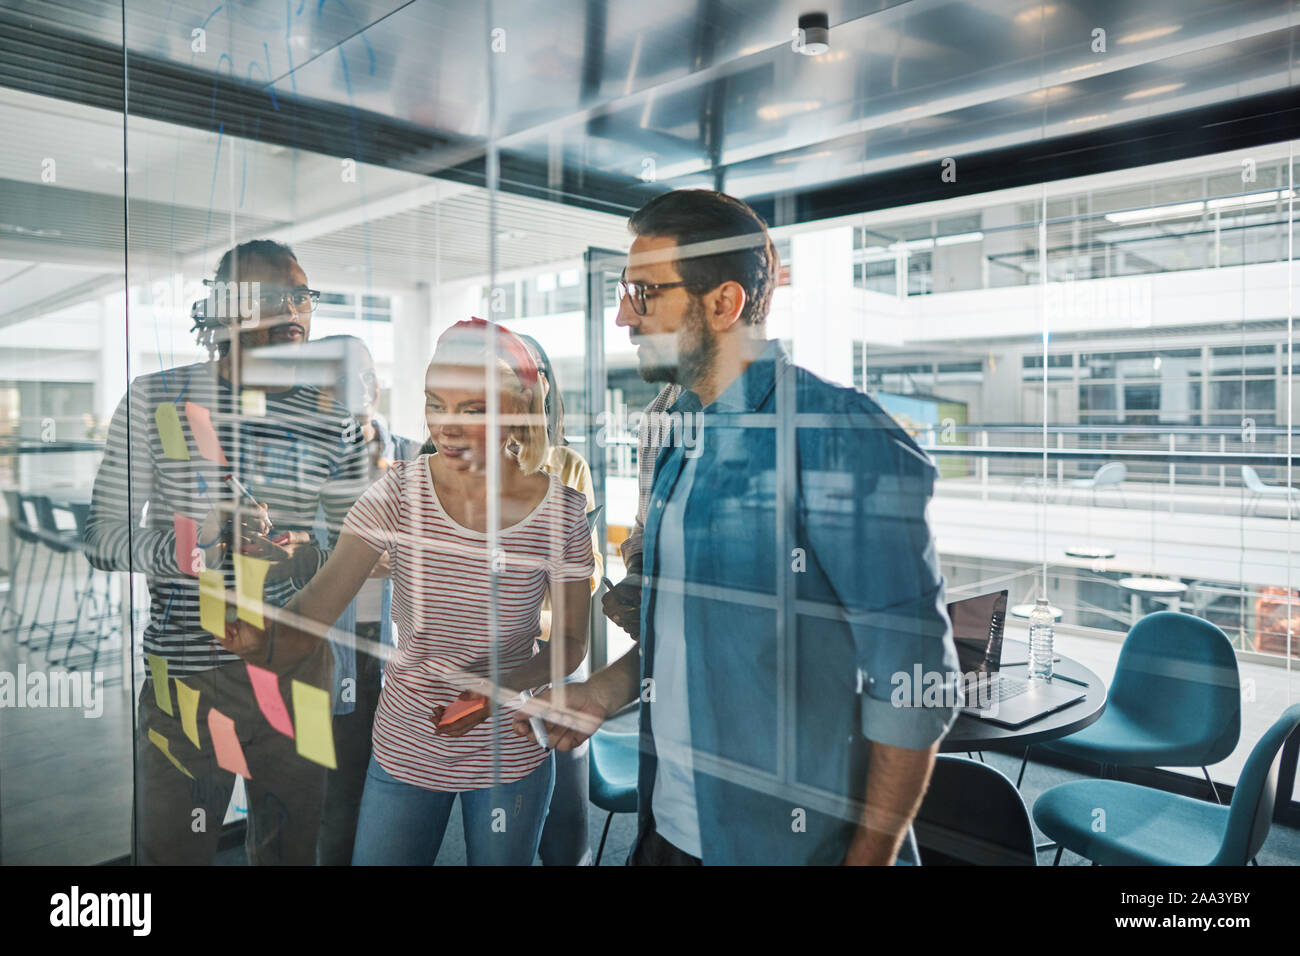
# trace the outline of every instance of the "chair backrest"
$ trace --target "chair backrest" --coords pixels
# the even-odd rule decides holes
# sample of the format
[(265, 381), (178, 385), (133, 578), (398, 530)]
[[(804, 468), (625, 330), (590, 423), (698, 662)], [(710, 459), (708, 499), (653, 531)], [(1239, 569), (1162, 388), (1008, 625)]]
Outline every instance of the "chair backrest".
[(981, 762), (950, 755), (940, 755), (937, 759), (928, 789), (914, 823), (922, 865), (1037, 865), (1034, 834), (1027, 809), (1014, 784), (1001, 772)]
[(1241, 468), (1242, 479), (1244, 484), (1250, 491), (1258, 493), (1265, 491), (1265, 486), (1255, 470), (1250, 466), (1243, 465)]
[(1116, 484), (1122, 483), (1126, 479), (1127, 471), (1126, 465), (1122, 463), (1112, 462), (1101, 466), (1096, 473), (1093, 480), (1097, 485)]
[(1180, 612), (1163, 611), (1147, 615), (1133, 625), (1121, 649), (1114, 676), (1108, 692), (1108, 707), (1131, 717), (1167, 742), (1170, 750), (1161, 754), (1160, 766), (1206, 766), (1226, 758), (1238, 745), (1241, 722), (1240, 681), (1236, 655), (1228, 637), (1211, 622)]
[(1281, 750), (1287, 739), (1300, 725), (1300, 704), (1292, 704), (1269, 728), (1251, 750), (1234, 789), (1223, 841), (1213, 864), (1244, 866), (1254, 857), (1264, 843), (1271, 825), (1276, 797)]
[(27, 518), (20, 494), (13, 490), (4, 490), (4, 496), (11, 525), (26, 529), (28, 525)]

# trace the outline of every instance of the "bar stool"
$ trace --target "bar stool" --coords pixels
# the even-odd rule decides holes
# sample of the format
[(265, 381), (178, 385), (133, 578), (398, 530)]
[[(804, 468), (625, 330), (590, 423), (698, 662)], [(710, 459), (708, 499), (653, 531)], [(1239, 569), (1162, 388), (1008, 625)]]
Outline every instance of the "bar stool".
[[(35, 509), (39, 542), (51, 552), (27, 634), (28, 644), (36, 630), (46, 631), (48, 636), (44, 652), (47, 659), (58, 627), (72, 623), (72, 619), (59, 620), (58, 616), (70, 555), (81, 552), (81, 540), (73, 519), (74, 527), (70, 529), (60, 526), (52, 500), (45, 496), (31, 496), (30, 501)], [(58, 554), (62, 556), (54, 598), (54, 604), (48, 623), (42, 623), (40, 619), (47, 585)], [(68, 513), (68, 509), (58, 509)]]
[[(77, 600), (77, 609), (64, 653), (59, 662), (70, 670), (75, 670), (81, 663), (70, 660), (75, 646), (79, 645), (89, 652), (89, 671), (93, 673), (99, 661), (101, 648), (107, 637), (117, 631), (111, 627), (106, 634), (103, 625), (106, 620), (113, 620), (112, 591), (112, 573), (104, 572), (108, 585), (105, 590), (104, 606), (100, 608), (98, 595), (93, 591), (96, 569), (89, 563), (81, 592)], [(83, 548), (90, 505), (70, 502), (68, 509), (72, 514), (76, 525), (78, 548)], [(84, 619), (88, 629), (83, 633), (82, 626), (87, 601), (94, 604), (97, 612)], [(84, 643), (82, 639), (85, 634), (93, 635), (89, 643)], [(93, 632), (88, 628), (91, 623), (95, 625)]]
[[(4, 495), (9, 515), (10, 531), (18, 542), (12, 567), (10, 571), (10, 586), (3, 605), (0, 609), (0, 625), (10, 616), (15, 617), (15, 623), (0, 629), (0, 633), (8, 633), (12, 631), (21, 631), (26, 612), (40, 539), (34, 520), (35, 511), (25, 497), (13, 490), (5, 490)], [(18, 573), (24, 551), (30, 546), (30, 556), (27, 573), (24, 580), (22, 603), (18, 610), (14, 610), (15, 596), (18, 586)], [(18, 643), (25, 643), (20, 635)]]

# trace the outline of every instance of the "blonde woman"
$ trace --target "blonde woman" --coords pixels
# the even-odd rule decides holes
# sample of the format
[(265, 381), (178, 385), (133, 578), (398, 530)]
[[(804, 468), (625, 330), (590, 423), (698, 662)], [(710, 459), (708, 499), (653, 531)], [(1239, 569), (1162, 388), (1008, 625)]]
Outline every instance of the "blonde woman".
[[(351, 509), (333, 556), (287, 609), (286, 617), (265, 633), (242, 622), (232, 626), (226, 645), (252, 662), (280, 670), (305, 654), (351, 600), (382, 553), (390, 554), (398, 648), (387, 665), (353, 853), (353, 865), (429, 865), (435, 861), (456, 796), (460, 797), (469, 864), (532, 864), (553, 786), (554, 756), (532, 741), (510, 733), (511, 697), (550, 682), (552, 648), (564, 648), (558, 670), (570, 674), (585, 657), (593, 557), (584, 496), (540, 469), (548, 449), (536, 361), (522, 342), (506, 329), (475, 319), (452, 326), (440, 339), (426, 377), (426, 418), (437, 453), (394, 464)], [(488, 370), (493, 351), (502, 423), (496, 445), (487, 444)], [(488, 553), (488, 463), (495, 455), (499, 477), (496, 552)], [(560, 612), (552, 622), (552, 639), (539, 647), (540, 611), (548, 588)], [(493, 638), (493, 629), (501, 678), (498, 690), (488, 680)], [(488, 627), (492, 571), (497, 577), (495, 628)]]

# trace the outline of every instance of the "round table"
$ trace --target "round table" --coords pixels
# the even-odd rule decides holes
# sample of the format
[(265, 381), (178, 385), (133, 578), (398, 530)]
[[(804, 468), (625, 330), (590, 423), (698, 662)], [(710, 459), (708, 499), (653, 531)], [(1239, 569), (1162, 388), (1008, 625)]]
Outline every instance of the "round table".
[[(1011, 616), (1024, 619), (1029, 618), (1036, 605), (1033, 603), (1015, 604), (1007, 610)], [(1063, 617), (1063, 612), (1060, 608), (1053, 605), (1049, 605), (1049, 609), (1054, 619), (1058, 621)]]
[[(1017, 728), (1010, 728), (963, 714), (959, 715), (951, 730), (941, 743), (940, 751), (945, 753), (1019, 748), (1068, 736), (1094, 723), (1105, 709), (1107, 696), (1106, 686), (1096, 674), (1075, 660), (1063, 655), (1054, 666), (1054, 674), (1079, 682), (1086, 695), (1084, 699)], [(1028, 659), (1028, 645), (1019, 641), (1004, 641), (1003, 654), (1006, 659), (1024, 661)], [(1024, 676), (1025, 664), (1007, 667), (1008, 675)]]
[(1130, 592), (1132, 623), (1136, 623), (1141, 616), (1141, 597), (1147, 596), (1170, 602), (1170, 610), (1178, 610), (1178, 600), (1188, 589), (1186, 584), (1174, 579), (1146, 576), (1125, 577), (1117, 582), (1120, 587)]

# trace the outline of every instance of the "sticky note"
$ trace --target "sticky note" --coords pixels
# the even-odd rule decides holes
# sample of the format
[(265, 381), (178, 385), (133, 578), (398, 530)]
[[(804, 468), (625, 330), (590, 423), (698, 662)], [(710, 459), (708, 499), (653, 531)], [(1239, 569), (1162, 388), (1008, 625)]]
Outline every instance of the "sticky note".
[(267, 560), (236, 553), (233, 557), (235, 568), (238, 611), (238, 618), (260, 628), (265, 626), (262, 611), (265, 579), (270, 566)]
[(247, 669), (256, 699), (262, 712), (272, 727), (290, 737), (294, 737), (294, 728), (279, 689), (277, 676), (273, 672), (247, 663)]
[(259, 390), (250, 389), (241, 391), (241, 409), (244, 415), (250, 417), (266, 417), (266, 392)]
[(192, 774), (188, 771), (170, 751), (169, 745), (167, 739), (155, 730), (151, 729), (148, 732), (149, 740), (157, 746), (173, 765), (188, 777), (194, 779)]
[(331, 694), (327, 691), (296, 680), (292, 680), (292, 694), (297, 733), (295, 740), (298, 753), (305, 758), (332, 769), (337, 769), (332, 731)]
[(204, 458), (226, 466), (228, 462), (220, 445), (219, 439), (211, 422), (210, 412), (206, 407), (187, 401), (185, 405), (186, 417), (198, 448)]
[(175, 679), (177, 702), (183, 730), (188, 739), (198, 748), (201, 746), (198, 734), (197, 714), (200, 692), (188, 686), (179, 679)]
[(201, 566), (199, 556), (194, 555), (197, 547), (198, 523), (193, 519), (178, 513), (173, 515), (176, 543), (176, 557), (177, 563), (182, 572), (191, 576), (197, 576)]
[(252, 779), (234, 725), (234, 721), (213, 707), (208, 712), (208, 724), (217, 760), (219, 766), (246, 779)]
[(161, 710), (169, 715), (174, 715), (171, 703), (170, 689), (168, 682), (168, 668), (166, 660), (154, 654), (147, 654), (147, 660), (150, 668), (156, 702)]
[(187, 444), (181, 426), (176, 406), (171, 402), (159, 404), (155, 412), (155, 421), (163, 447), (165, 457), (171, 459), (190, 460)]
[(483, 708), (486, 702), (483, 698), (469, 700), (461, 699), (455, 700), (445, 708), (442, 718), (438, 723), (439, 727), (445, 726), (458, 720)]
[(202, 629), (220, 638), (225, 638), (225, 588), (223, 575), (220, 571), (204, 570), (199, 573), (200, 607), (200, 622)]

